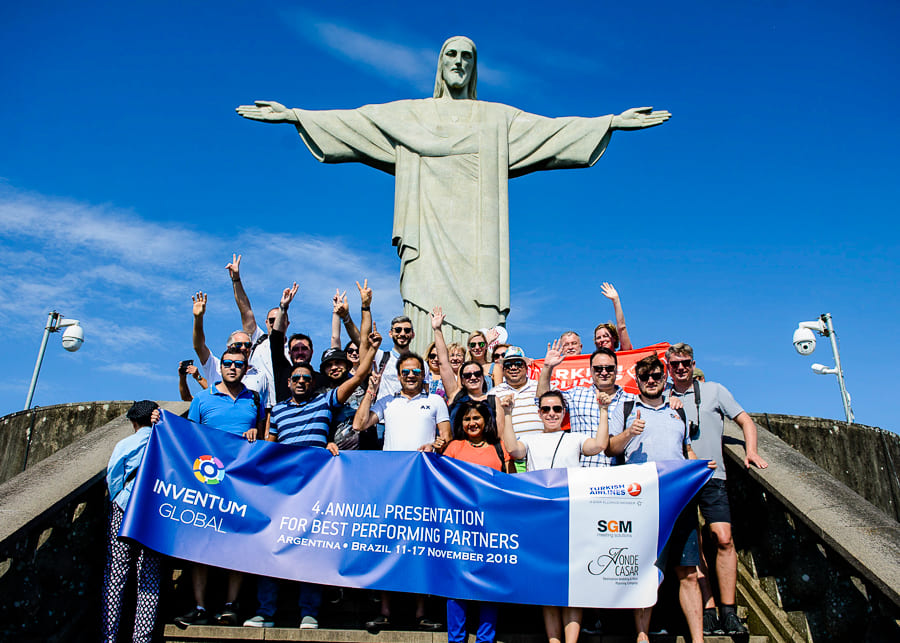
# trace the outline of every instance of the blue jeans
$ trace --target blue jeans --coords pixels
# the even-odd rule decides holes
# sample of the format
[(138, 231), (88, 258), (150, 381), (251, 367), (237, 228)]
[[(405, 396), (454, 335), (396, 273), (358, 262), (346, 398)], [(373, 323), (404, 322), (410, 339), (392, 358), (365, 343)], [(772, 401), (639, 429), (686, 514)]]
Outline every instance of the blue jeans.
[(470, 601), (464, 601), (447, 598), (447, 615), (448, 643), (463, 643), (467, 640), (466, 625), (466, 607), (479, 610), (479, 622), (476, 634), (476, 643), (494, 643), (496, 638), (496, 623), (499, 609), (495, 603)]
[[(266, 577), (258, 577), (257, 597), (260, 604), (256, 614), (270, 618), (274, 617), (277, 607), (279, 580)], [(300, 609), (300, 618), (307, 616), (317, 617), (322, 599), (322, 586), (301, 582), (298, 604)]]

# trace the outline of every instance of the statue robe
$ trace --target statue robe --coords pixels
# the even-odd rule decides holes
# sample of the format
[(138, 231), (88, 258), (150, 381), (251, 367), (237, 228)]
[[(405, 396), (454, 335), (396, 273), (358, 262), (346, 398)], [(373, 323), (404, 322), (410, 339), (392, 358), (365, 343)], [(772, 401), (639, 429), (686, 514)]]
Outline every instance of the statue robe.
[(612, 116), (549, 118), (527, 113), (506, 105), (474, 100), (425, 99), (364, 106), (353, 110), (309, 111), (295, 108), (298, 132), (315, 158), (326, 163), (360, 162), (396, 176), (392, 243), (397, 247), (401, 262), (400, 289), (407, 313), (419, 333), (419, 343), (427, 343), (430, 309), (441, 305), (452, 329), (444, 328), (447, 342), (464, 341), (470, 331), (504, 323), (510, 306), (508, 207), (508, 179), (541, 170), (588, 167), (598, 160), (610, 140)]

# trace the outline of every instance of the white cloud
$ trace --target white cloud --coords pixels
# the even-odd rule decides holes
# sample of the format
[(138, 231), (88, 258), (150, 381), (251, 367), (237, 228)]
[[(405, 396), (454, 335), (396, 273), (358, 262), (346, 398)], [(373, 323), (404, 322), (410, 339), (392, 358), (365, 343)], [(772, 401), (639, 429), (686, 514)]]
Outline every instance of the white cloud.
[[(5, 258), (0, 273), (5, 286), (0, 293), (0, 320), (5, 328), (26, 337), (38, 334), (51, 308), (81, 321), (86, 333), (85, 353), (103, 369), (143, 377), (153, 372), (134, 366), (154, 359), (171, 360), (170, 351), (189, 351), (192, 325), (190, 296), (199, 289), (209, 289), (210, 304), (206, 320), (209, 346), (218, 346), (219, 335), (241, 326), (225, 266), (235, 249), (244, 252), (242, 275), (258, 320), (277, 302), (283, 288), (296, 279), (302, 288), (292, 312), (293, 326), (322, 337), (330, 336), (331, 297), (337, 284), (355, 291), (354, 281), (368, 277), (380, 309), (387, 315), (399, 307), (396, 266), (385, 265), (384, 259), (349, 247), (341, 241), (281, 233), (276, 244), (270, 237), (255, 230), (220, 236), (167, 224), (163, 226), (145, 220), (128, 210), (21, 192), (0, 185), (0, 250)], [(184, 262), (185, 249), (190, 249), (192, 261)]]

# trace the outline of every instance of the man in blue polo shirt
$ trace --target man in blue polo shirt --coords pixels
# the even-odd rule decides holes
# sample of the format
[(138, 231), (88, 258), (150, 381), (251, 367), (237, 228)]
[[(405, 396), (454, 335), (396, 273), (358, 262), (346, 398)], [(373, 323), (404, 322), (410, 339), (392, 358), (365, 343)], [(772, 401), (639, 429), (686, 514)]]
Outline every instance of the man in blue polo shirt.
[[(275, 405), (272, 411), (267, 440), (295, 446), (325, 448), (336, 457), (339, 452), (334, 440), (332, 425), (337, 413), (370, 371), (375, 354), (382, 340), (381, 335), (373, 331), (361, 347), (360, 362), (355, 374), (344, 381), (337, 387), (329, 389), (318, 389), (316, 373), (308, 362), (297, 362), (292, 369), (289, 382), (291, 398)], [(258, 580), (257, 595), (259, 606), (256, 615), (244, 621), (244, 627), (274, 628), (274, 616), (277, 606), (278, 580), (260, 576)], [(308, 583), (300, 583), (299, 607), (300, 611), (300, 629), (318, 629), (317, 618), (322, 596), (321, 586)]]
[[(640, 395), (633, 403), (619, 404), (609, 418), (610, 443), (606, 455), (616, 456), (624, 454), (626, 464), (632, 464), (668, 460), (697, 459), (692, 450), (684, 419), (681, 414), (672, 409), (663, 396), (666, 382), (666, 367), (654, 353), (636, 363), (635, 373)], [(657, 565), (664, 569), (670, 553), (679, 583), (679, 598), (693, 641), (702, 641), (702, 598), (698, 580), (698, 566), (700, 559), (697, 531), (696, 505), (692, 502), (681, 512)], [(649, 641), (648, 633), (652, 608), (639, 608), (634, 611), (636, 628), (638, 632), (637, 641)], [(715, 468), (714, 460), (709, 467)]]
[[(251, 442), (264, 433), (268, 412), (258, 393), (245, 387), (242, 380), (249, 364), (242, 350), (228, 348), (220, 360), (222, 379), (194, 397), (188, 413), (188, 420), (217, 429), (240, 435)], [(193, 565), (192, 584), (196, 607), (188, 613), (175, 619), (176, 626), (184, 628), (190, 625), (202, 625), (210, 623), (205, 604), (205, 592), (207, 583), (208, 567), (204, 565)], [(224, 625), (237, 625), (237, 600), (242, 579), (241, 572), (229, 571), (225, 608), (215, 616), (215, 622)]]

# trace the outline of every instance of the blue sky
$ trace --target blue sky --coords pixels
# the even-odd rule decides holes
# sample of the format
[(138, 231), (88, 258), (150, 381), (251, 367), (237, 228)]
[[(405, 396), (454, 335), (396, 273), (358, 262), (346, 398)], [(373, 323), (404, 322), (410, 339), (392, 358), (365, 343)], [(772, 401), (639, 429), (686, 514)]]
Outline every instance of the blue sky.
[(710, 379), (725, 383), (747, 410), (843, 418), (836, 378), (812, 374), (810, 363), (833, 364), (827, 340), (807, 359), (794, 353), (790, 337), (798, 322), (832, 312), (857, 421), (898, 430), (883, 403), (887, 358), (899, 354), (897, 213), (900, 196), (898, 101), (900, 5), (889, 1), (859, 3), (761, 0), (738, 3), (564, 3), (564, 8), (529, 2), (476, 6), (389, 2), (369, 4), (265, 2), (7, 3), (1, 8), (0, 117), (0, 321), (12, 339), (0, 388), (0, 415), (22, 408), (47, 314), (52, 308), (83, 322), (87, 338), (81, 352), (69, 354), (51, 337), (34, 401), (38, 405), (101, 399), (177, 399), (177, 360), (192, 357), (190, 295), (200, 289), (211, 293), (206, 334), (216, 352), (239, 322), (225, 266), (234, 251), (244, 253), (243, 277), (259, 319), (294, 279), (301, 284), (290, 328), (310, 333), (319, 353), (329, 340), (330, 294), (367, 276), (376, 289), (374, 311), (383, 328), (400, 307), (397, 285), (399, 264), (391, 244), (392, 177), (363, 166), (318, 164), (291, 127), (258, 124), (238, 118), (233, 108), (260, 98), (312, 109), (351, 107), (430, 94), (439, 45), (450, 35), (467, 34), (479, 45), (479, 97), (549, 116), (608, 114), (647, 104), (672, 111), (672, 121), (650, 131), (615, 133), (605, 156), (591, 169), (539, 173), (510, 181), (512, 310), (508, 325), (512, 339), (540, 358), (548, 340), (570, 327), (588, 337), (595, 324), (612, 318), (612, 306), (600, 295), (599, 284), (610, 280), (620, 290), (634, 345), (687, 340)]

